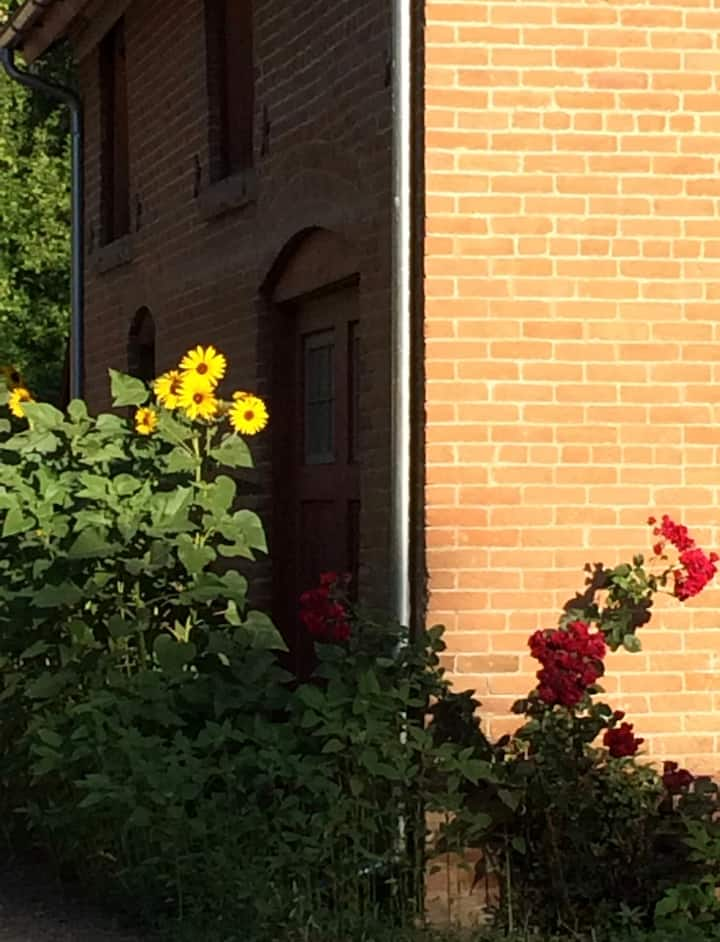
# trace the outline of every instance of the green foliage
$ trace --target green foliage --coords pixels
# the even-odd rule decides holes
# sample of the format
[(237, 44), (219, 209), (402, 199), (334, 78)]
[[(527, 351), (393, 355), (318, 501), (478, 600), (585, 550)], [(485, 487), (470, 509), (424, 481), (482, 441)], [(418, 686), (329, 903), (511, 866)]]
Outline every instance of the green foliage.
[[(661, 845), (668, 835), (661, 822), (660, 807), (665, 790), (656, 771), (631, 759), (613, 759), (603, 747), (593, 745), (599, 732), (607, 727), (609, 707), (597, 703), (582, 717), (565, 708), (546, 709), (537, 701), (522, 701), (519, 708), (530, 709), (527, 721), (515, 735), (490, 745), (478, 729), (475, 753), (493, 756), (496, 784), (491, 787), (486, 780), (465, 786), (463, 809), (448, 829), (455, 843), (481, 847), (484, 856), (476, 868), (477, 881), (486, 879), (500, 891), (495, 908), (497, 920), (508, 928), (528, 924), (550, 933), (565, 927), (579, 932), (609, 919), (623, 906), (648, 912), (684, 861), (681, 842), (672, 840), (673, 854), (660, 855)], [(513, 813), (503, 813), (500, 797)]]
[[(65, 413), (43, 403), (24, 404), (26, 418), (0, 432), (0, 807), (4, 823), (14, 821), (93, 889), (166, 928), (173, 940), (186, 930), (229, 941), (238, 926), (255, 941), (368, 938), (369, 927), (412, 926), (422, 899), (427, 811), (458, 812), (463, 785), (495, 780), (490, 764), (437, 735), (425, 722), (428, 702), (449, 696), (437, 656), (443, 647), (440, 628), (411, 644), (406, 632), (385, 618), (355, 611), (348, 643), (317, 645), (317, 668), (309, 682), (294, 683), (277, 661), (284, 644), (268, 616), (248, 605), (247, 565), (266, 548), (262, 525), (253, 511), (238, 507), (234, 470), (252, 464), (248, 447), (222, 420), (193, 423), (179, 413), (159, 408), (153, 434), (139, 434), (129, 421), (114, 415), (90, 416), (83, 402), (72, 402)], [(150, 392), (142, 382), (113, 372), (112, 389), (117, 407), (143, 405)]]
[[(69, 320), (70, 240), (70, 169), (67, 115), (40, 96), (30, 93), (13, 81), (0, 69), (0, 272), (0, 364), (17, 364), (36, 396), (55, 400), (59, 392)], [(65, 61), (56, 55), (49, 67), (54, 79), (66, 74)]]
[(569, 603), (560, 621), (561, 626), (580, 620), (595, 624), (603, 634), (610, 649), (614, 651), (621, 647), (631, 653), (637, 653), (642, 647), (636, 631), (650, 620), (654, 593), (666, 585), (670, 569), (657, 574), (646, 571), (644, 556), (636, 555), (630, 564), (625, 563), (609, 569), (601, 563), (586, 567), (588, 574), (586, 591)]
[(679, 933), (688, 922), (706, 933), (706, 937), (720, 939), (720, 902), (717, 891), (720, 880), (720, 829), (718, 789), (716, 784), (706, 779), (696, 779), (692, 790), (682, 797), (679, 807), (686, 829), (684, 840), (689, 865), (680, 876), (680, 881), (668, 888), (664, 896), (655, 906), (655, 922), (657, 927), (669, 933)]
[[(635, 631), (646, 619), (660, 579), (645, 575), (642, 558), (611, 570), (597, 566), (588, 591), (564, 616), (559, 638), (535, 637), (533, 650), (549, 676), (514, 709), (524, 717), (518, 732), (492, 743), (482, 731), (473, 694), (450, 691), (441, 667), (442, 629), (434, 628), (417, 640), (385, 617), (341, 606), (350, 639), (316, 644), (316, 666), (309, 680), (297, 681), (281, 668), (283, 641), (268, 616), (249, 605), (247, 575), (255, 555), (267, 552), (262, 524), (253, 511), (238, 506), (235, 471), (252, 465), (248, 447), (222, 417), (194, 423), (168, 407), (152, 410), (153, 422), (131, 422), (116, 415), (90, 416), (83, 402), (71, 402), (66, 414), (44, 403), (24, 403), (26, 419), (0, 425), (0, 811), (6, 833), (17, 823), (87, 885), (163, 929), (174, 942), (203, 933), (208, 939), (303, 942), (433, 939), (432, 933), (418, 932), (428, 854), (482, 848), (476, 878), (496, 887), (496, 926), (520, 942), (560, 940), (563, 932), (598, 942), (664, 942), (720, 939), (718, 788), (675, 767), (663, 776), (635, 759), (636, 739), (609, 705), (595, 701), (605, 645), (575, 620), (594, 621), (612, 647), (636, 648)], [(110, 383), (118, 408), (145, 406), (150, 390), (136, 379), (113, 372)], [(428, 834), (427, 815), (443, 822), (437, 834)], [(314, 592), (315, 618), (329, 596)]]

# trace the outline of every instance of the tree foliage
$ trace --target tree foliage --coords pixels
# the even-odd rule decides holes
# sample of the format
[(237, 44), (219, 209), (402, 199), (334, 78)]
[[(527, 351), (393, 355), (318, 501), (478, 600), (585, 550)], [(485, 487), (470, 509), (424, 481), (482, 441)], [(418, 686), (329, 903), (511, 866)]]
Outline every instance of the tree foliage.
[[(0, 68), (0, 364), (11, 363), (20, 368), (34, 393), (44, 399), (55, 399), (59, 395), (69, 328), (70, 278), (70, 163), (68, 121), (64, 109), (15, 83)], [(58, 72), (56, 53), (48, 64), (55, 77)]]

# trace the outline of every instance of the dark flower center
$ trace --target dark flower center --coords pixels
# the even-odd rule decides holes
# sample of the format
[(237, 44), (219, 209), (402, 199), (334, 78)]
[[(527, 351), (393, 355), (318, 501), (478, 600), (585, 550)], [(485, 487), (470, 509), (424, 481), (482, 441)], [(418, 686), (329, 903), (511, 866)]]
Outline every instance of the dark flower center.
[(208, 372), (208, 367), (206, 363), (203, 362), (197, 365), (197, 372), (202, 375)]

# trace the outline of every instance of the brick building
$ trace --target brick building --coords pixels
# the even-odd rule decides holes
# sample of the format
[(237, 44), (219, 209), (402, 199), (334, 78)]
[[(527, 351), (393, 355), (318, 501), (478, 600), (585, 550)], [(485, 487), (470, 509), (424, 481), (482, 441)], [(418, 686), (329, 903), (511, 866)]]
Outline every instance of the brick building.
[[(507, 729), (509, 704), (534, 683), (526, 642), (530, 630), (554, 624), (561, 605), (581, 587), (586, 561), (619, 562), (648, 549), (647, 515), (669, 512), (687, 524), (705, 547), (718, 547), (720, 328), (715, 308), (719, 293), (720, 16), (712, 0), (454, 0), (412, 4), (423, 32), (413, 95), (425, 134), (424, 168), (414, 181), (424, 223), (414, 247), (426, 274), (421, 309), (425, 355), (413, 370), (424, 391), (425, 422), (414, 421), (424, 498), (416, 519), (429, 592), (424, 618), (447, 625), (448, 665), (461, 686), (476, 686), (492, 733)], [(391, 170), (390, 5), (257, 0), (251, 18), (218, 27), (221, 3), (179, 0), (170, 16), (163, 0), (53, 1), (11, 40), (33, 58), (59, 35), (69, 34), (78, 61), (87, 128), (87, 383), (91, 400), (105, 406), (107, 366), (164, 370), (190, 342), (215, 342), (231, 356), (234, 381), (268, 394), (275, 415), (291, 414), (298, 349), (323, 367), (328, 331), (343, 339), (345, 403), (344, 436), (348, 466), (335, 496), (345, 509), (342, 542), (368, 601), (386, 603), (391, 439), (390, 296)], [(655, 755), (672, 755), (696, 769), (718, 770), (720, 687), (720, 593), (713, 588), (683, 607), (669, 599), (643, 633), (643, 653), (611, 655), (605, 685), (614, 706), (625, 709)], [(281, 502), (290, 463), (281, 448), (295, 433), (282, 423), (257, 449), (266, 495), (273, 455), (276, 500), (262, 504), (264, 515), (286, 518), (292, 509)], [(229, 120), (222, 76), (229, 71), (242, 95)], [(311, 504), (337, 486), (318, 476), (307, 492)], [(243, 54), (229, 57), (219, 39), (224, 33)], [(321, 529), (331, 533), (337, 508), (329, 507)], [(302, 532), (314, 567), (311, 524)], [(414, 575), (419, 594), (425, 588), (421, 564)]]
[[(326, 3), (303, 0), (181, 0), (170, 5), (162, 0), (52, 3), (34, 11), (32, 0), (16, 15), (26, 59), (33, 61), (56, 37), (68, 36), (76, 63), (84, 116), (86, 291), (84, 360), (86, 397), (97, 410), (109, 406), (108, 366), (150, 378), (174, 366), (189, 345), (212, 343), (229, 356), (228, 388), (250, 388), (271, 400), (272, 430), (253, 443), (258, 472), (246, 484), (270, 532), (276, 599), (296, 599), (299, 589), (313, 584), (322, 568), (350, 569), (376, 604), (388, 604), (382, 574), (388, 569), (389, 353), (391, 166), (391, 94), (388, 75), (389, 10), (383, 1)], [(308, 374), (303, 416), (296, 403), (302, 396), (300, 374)], [(303, 444), (295, 441), (301, 420), (307, 425)], [(299, 468), (297, 451), (309, 460)]]

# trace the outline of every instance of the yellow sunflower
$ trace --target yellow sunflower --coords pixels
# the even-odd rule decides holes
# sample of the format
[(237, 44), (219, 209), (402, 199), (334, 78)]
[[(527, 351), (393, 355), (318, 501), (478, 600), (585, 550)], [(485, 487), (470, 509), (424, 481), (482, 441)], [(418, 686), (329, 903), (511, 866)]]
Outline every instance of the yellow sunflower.
[(207, 380), (203, 381), (192, 374), (187, 374), (183, 381), (179, 397), (179, 406), (184, 409), (187, 415), (192, 420), (199, 419), (212, 419), (218, 414), (219, 406), (213, 387)]
[(186, 354), (181, 361), (179, 367), (182, 372), (187, 375), (197, 376), (215, 388), (226, 372), (226, 357), (217, 351), (212, 345), (205, 348), (198, 346)]
[(16, 386), (11, 392), (8, 401), (8, 406), (12, 414), (19, 418), (25, 418), (25, 413), (21, 403), (25, 402), (33, 402), (35, 401), (27, 388), (20, 386)]
[(182, 387), (183, 377), (179, 370), (170, 370), (156, 379), (153, 384), (153, 387), (158, 403), (168, 409), (176, 409), (179, 404), (180, 393)]
[(239, 395), (237, 393), (233, 395), (234, 402), (229, 411), (230, 422), (235, 431), (245, 435), (255, 435), (266, 427), (269, 417), (266, 405), (263, 400), (256, 396), (246, 393)]
[(13, 366), (2, 366), (0, 369), (0, 374), (4, 379), (6, 386), (10, 390), (23, 385), (23, 381), (19, 370)]
[(156, 430), (158, 422), (157, 412), (152, 408), (148, 407), (137, 408), (135, 415), (135, 427), (137, 432), (142, 435), (150, 435)]

